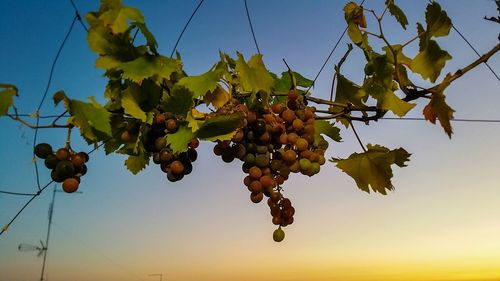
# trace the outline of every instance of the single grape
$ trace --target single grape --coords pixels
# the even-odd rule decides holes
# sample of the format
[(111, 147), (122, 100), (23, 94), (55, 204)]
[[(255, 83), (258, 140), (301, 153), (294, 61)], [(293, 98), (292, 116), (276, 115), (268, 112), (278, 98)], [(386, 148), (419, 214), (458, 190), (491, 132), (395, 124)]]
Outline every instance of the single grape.
[(159, 151), (166, 147), (167, 143), (167, 142), (165, 137), (159, 137), (158, 139), (157, 137), (154, 144), (156, 151)]
[(198, 139), (196, 138), (194, 138), (190, 141), (189, 146), (189, 147), (195, 149), (199, 147), (199, 143), (200, 143)]
[(292, 100), (293, 101), (297, 100), (297, 99), (299, 96), (296, 90), (290, 90), (288, 94), (288, 100)]
[(52, 154), (53, 153), (52, 148), (49, 144), (45, 143), (40, 143), (36, 145), (34, 149), (34, 152), (36, 156), (42, 159), (46, 159), (47, 156)]
[(56, 155), (57, 159), (61, 161), (65, 160), (69, 160), (70, 158), (70, 153), (68, 149), (66, 148), (62, 148), (58, 149), (55, 155)]
[(59, 161), (56, 167), (55, 170), (60, 177), (64, 179), (71, 177), (74, 175), (74, 168), (73, 164), (69, 161), (68, 160)]
[(54, 154), (49, 154), (45, 159), (44, 163), (46, 167), (50, 169), (54, 169), (59, 161)]
[(249, 176), (253, 179), (257, 180), (258, 179), (262, 176), (262, 172), (260, 168), (256, 166), (254, 166), (250, 168), (249, 172)]
[(221, 157), (224, 162), (229, 163), (233, 161), (234, 161), (235, 157), (234, 153), (230, 150), (232, 149), (227, 149), (223, 151)]
[(269, 156), (268, 156), (265, 154), (258, 154), (255, 159), (255, 163), (258, 167), (263, 168), (268, 166), (270, 161)]
[(65, 179), (62, 185), (62, 188), (65, 192), (70, 193), (76, 192), (80, 183), (76, 178), (68, 178), (66, 179)]
[(173, 133), (178, 130), (178, 124), (177, 120), (172, 118), (173, 119), (168, 119), (166, 122), (166, 128), (168, 132)]
[(284, 238), (285, 240), (285, 232), (280, 228), (282, 227), (278, 227), (278, 229), (276, 229), (273, 233), (273, 238), (274, 242), (279, 242), (283, 241)]
[(308, 148), (309, 144), (307, 140), (303, 138), (298, 138), (296, 142), (295, 141), (295, 145), (299, 151), (304, 151)]
[(191, 162), (195, 162), (197, 159), (198, 155), (197, 151), (193, 148), (189, 148), (187, 152), (188, 153), (188, 157)]
[(132, 134), (127, 130), (123, 131), (120, 137), (121, 139), (124, 143), (128, 143), (132, 141)]
[(89, 155), (85, 152), (78, 152), (77, 154), (81, 156), (85, 161), (86, 162), (90, 161), (89, 160)]
[(183, 173), (184, 171), (184, 166), (181, 161), (175, 160), (177, 161), (173, 161), (170, 165), (170, 168), (173, 174), (178, 175)]
[(281, 116), (286, 123), (292, 123), (296, 118), (295, 112), (294, 111), (290, 109), (285, 109), (287, 110), (283, 111)]
[(52, 170), (51, 175), (52, 180), (55, 182), (60, 183), (64, 181), (64, 179), (56, 170)]
[(300, 159), (299, 163), (301, 171), (305, 171), (309, 170), (311, 165), (311, 161), (310, 160), (306, 158), (301, 158), (303, 159)]
[(261, 193), (263, 189), (261, 182), (257, 180), (253, 180), (248, 187), (249, 191), (251, 191), (253, 193)]
[(85, 161), (85, 157), (80, 154), (74, 154), (72, 155), (71, 156), (71, 160), (72, 164), (76, 167), (76, 166), (80, 166), (84, 165)]
[(250, 196), (251, 201), (254, 203), (258, 203), (262, 201), (263, 197), (263, 193), (261, 192), (256, 193), (252, 192)]

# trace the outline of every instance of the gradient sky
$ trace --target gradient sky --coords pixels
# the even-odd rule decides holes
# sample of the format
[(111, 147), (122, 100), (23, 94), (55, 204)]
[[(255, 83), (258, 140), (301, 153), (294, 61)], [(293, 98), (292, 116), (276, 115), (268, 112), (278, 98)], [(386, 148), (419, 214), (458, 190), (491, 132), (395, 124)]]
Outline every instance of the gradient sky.
[[(284, 187), (297, 210), (294, 224), (286, 228), (286, 239), (279, 244), (272, 241), (273, 226), (266, 203), (256, 205), (250, 202), (239, 163), (226, 164), (211, 153), (212, 143), (202, 143), (193, 173), (174, 185), (168, 182), (158, 166), (153, 165), (136, 177), (126, 171), (121, 154), (105, 157), (102, 150), (91, 155), (88, 174), (82, 178), (81, 194), (57, 193), (53, 227), (46, 269), (48, 280), (159, 280), (147, 274), (164, 273), (164, 280), (270, 280), (500, 280), (500, 149), (500, 123), (453, 123), (455, 133), (450, 141), (440, 127), (421, 121), (398, 121), (382, 120), (369, 126), (356, 125), (364, 143), (378, 143), (391, 148), (403, 147), (413, 154), (407, 168), (395, 168), (394, 184), (397, 189), (386, 196), (359, 191), (353, 180), (328, 162), (315, 177), (293, 176)], [(2, 0), (0, 6), (0, 82), (17, 84), (21, 96), (14, 102), (22, 112), (33, 112), (43, 93), (52, 59), (74, 15), (69, 1)], [(306, 1), (248, 0), (255, 30), (265, 62), (270, 70), (279, 73), (285, 69), (282, 58), (295, 70), (313, 78), (345, 26), (341, 9), (345, 1)], [(218, 58), (218, 49), (234, 55), (237, 50), (249, 57), (255, 50), (242, 1), (210, 0), (204, 3), (189, 27), (179, 46), (187, 73), (198, 74), (207, 70)], [(17, 245), (22, 242), (36, 244), (45, 237), (51, 189), (41, 194), (0, 239), (0, 281), (38, 280), (42, 261), (34, 252), (17, 252)], [(50, 94), (62, 88), (72, 98), (95, 96), (101, 101), (105, 83), (100, 70), (94, 68), (95, 55), (88, 49), (84, 30), (78, 24), (71, 35), (56, 67)], [(32, 193), (36, 188), (31, 155), (33, 131), (0, 117), (0, 189)], [(482, 65), (455, 82), (446, 92), (448, 102), (456, 111), (455, 118), (500, 119), (500, 82)], [(485, 15), (496, 15), (495, 4), (490, 0), (439, 1), (459, 29), (483, 54), (496, 44), (500, 26), (481, 19)], [(179, 33), (198, 1), (154, 1), (124, 0), (126, 4), (140, 8), (159, 43), (161, 53), (169, 55)], [(397, 1), (406, 12), (410, 23), (409, 34), (403, 33), (390, 17), (385, 21), (390, 42), (401, 42), (415, 36), (415, 21), (422, 21), (427, 1)], [(444, 71), (453, 71), (473, 61), (477, 57), (453, 30), (448, 38), (439, 38), (439, 43), (454, 57)], [(0, 194), (0, 225), (6, 224), (28, 198)], [(314, 96), (328, 98), (333, 62), (339, 60), (346, 49), (345, 42), (338, 49), (313, 91)], [(331, 145), (326, 155), (344, 157), (360, 149), (351, 131), (343, 130), (344, 143)], [(362, 57), (357, 49), (343, 68), (344, 74), (359, 82), (362, 78)], [(65, 130), (40, 130), (39, 139), (60, 147), (64, 145)], [(98, 8), (98, 0), (76, 2), (83, 14)], [(74, 134), (73, 148), (86, 151), (91, 149)], [(381, 11), (383, 0), (367, 0), (366, 7)], [(58, 113), (48, 99), (42, 109), (43, 114)], [(489, 60), (491, 67), (500, 73), (500, 55)], [(421, 117), (423, 101), (408, 116)], [(41, 167), (41, 184), (49, 181), (49, 172)], [(410, 57), (415, 56), (416, 44), (407, 50)]]

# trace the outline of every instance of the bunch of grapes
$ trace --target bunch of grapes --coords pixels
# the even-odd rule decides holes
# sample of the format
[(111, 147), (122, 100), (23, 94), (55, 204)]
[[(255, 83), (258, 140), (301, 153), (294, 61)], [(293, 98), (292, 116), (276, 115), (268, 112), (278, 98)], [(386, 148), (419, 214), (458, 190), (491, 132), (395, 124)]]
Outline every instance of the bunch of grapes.
[(62, 187), (64, 191), (70, 193), (74, 192), (78, 189), (80, 182), (80, 177), (86, 174), (87, 170), (87, 166), (85, 164), (89, 159), (88, 153), (80, 152), (76, 153), (70, 149), (65, 147), (63, 148), (59, 148), (55, 153), (49, 144), (45, 143), (40, 143), (35, 146), (34, 152), (37, 157), (45, 160), (44, 163), (46, 167), (52, 170), (51, 177), (55, 182), (62, 183)]
[(282, 196), (282, 185), (289, 177), (290, 173), (300, 173), (311, 176), (319, 172), (320, 168), (325, 162), (324, 152), (328, 143), (319, 142), (320, 145), (315, 145), (315, 129), (314, 125), (315, 119), (314, 108), (306, 106), (302, 97), (292, 90), (288, 95), (286, 104), (278, 102), (273, 104), (270, 108), (262, 108), (251, 111), (246, 105), (240, 105), (236, 107), (245, 117), (242, 125), (230, 141), (218, 141), (214, 148), (214, 153), (220, 156), (224, 162), (230, 163), (236, 158), (243, 161), (242, 170), (247, 174), (243, 182), (250, 192), (250, 200), (255, 203), (261, 202), (264, 196), (269, 197), (268, 202), (271, 212), (273, 224), (278, 225), (279, 229), (293, 223), (293, 216), (295, 212), (290, 200)]
[(167, 144), (167, 140), (168, 134), (175, 133), (179, 127), (179, 120), (173, 115), (169, 113), (158, 113), (155, 115), (153, 123), (149, 129), (145, 140), (145, 149), (149, 152), (153, 153), (153, 162), (158, 165), (160, 165), (161, 170), (166, 173), (168, 181), (175, 182), (181, 180), (186, 175), (191, 174), (193, 167), (192, 162), (196, 161), (198, 155), (196, 149), (199, 145), (199, 140), (195, 138), (190, 141), (188, 151), (180, 153), (174, 153), (171, 148)]

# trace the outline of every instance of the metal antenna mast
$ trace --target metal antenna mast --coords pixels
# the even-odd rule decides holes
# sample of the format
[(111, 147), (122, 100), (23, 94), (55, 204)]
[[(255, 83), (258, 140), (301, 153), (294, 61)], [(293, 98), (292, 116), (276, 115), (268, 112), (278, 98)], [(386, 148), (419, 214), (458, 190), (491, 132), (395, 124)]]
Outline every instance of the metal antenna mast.
[(163, 274), (159, 273), (161, 274), (149, 274), (148, 276), (152, 277), (153, 276), (160, 276), (160, 281), (162, 281), (162, 278)]
[[(20, 251), (39, 251), (38, 256), (41, 256), (43, 252), (43, 260), (40, 278), (40, 281), (44, 280), (45, 267), (46, 263), (47, 255), (51, 229), (53, 213), (54, 213), (54, 208), (55, 198), (56, 192), (63, 192), (56, 189), (56, 185), (54, 185), (53, 193), (51, 202), (49, 206), (48, 221), (48, 225), (45, 243), (44, 245), (42, 241), (40, 241), (41, 247), (36, 246), (28, 244), (22, 244), (24, 243), (19, 244), (18, 249)], [(83, 193), (78, 191), (76, 193)]]

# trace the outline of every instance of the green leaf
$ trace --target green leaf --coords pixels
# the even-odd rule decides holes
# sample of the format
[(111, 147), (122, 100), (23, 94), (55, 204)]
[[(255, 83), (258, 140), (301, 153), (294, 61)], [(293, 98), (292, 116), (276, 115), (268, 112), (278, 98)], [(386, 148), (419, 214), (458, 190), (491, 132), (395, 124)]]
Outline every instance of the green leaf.
[(399, 98), (393, 91), (388, 90), (379, 95), (372, 95), (378, 101), (377, 106), (385, 110), (389, 110), (398, 116), (401, 117), (405, 116), (407, 112), (416, 106), (416, 104), (406, 102)]
[(235, 130), (231, 132), (224, 135), (220, 135), (208, 138), (205, 138), (202, 140), (214, 142), (216, 141), (220, 141), (231, 140), (237, 131), (238, 130)]
[[(87, 39), (90, 49), (95, 52), (101, 55), (114, 55), (119, 56), (124, 58), (128, 57), (128, 54), (133, 51), (133, 47), (131, 43), (131, 39), (128, 31), (120, 35), (114, 35), (110, 33), (108, 29), (101, 24), (92, 25), (92, 23), (87, 34)], [(88, 19), (90, 14), (88, 14), (87, 17)]]
[(135, 118), (142, 120), (144, 122), (146, 122), (147, 118), (147, 114), (143, 111), (134, 97), (134, 96), (139, 94), (135, 91), (137, 91), (137, 87), (131, 85), (125, 89), (122, 93), (121, 100), (121, 104), (124, 109), (125, 113), (130, 115)]
[(72, 122), (75, 126), (80, 128), (81, 135), (90, 143), (103, 140), (102, 135), (109, 137), (111, 136), (110, 118), (111, 114), (103, 107), (95, 101), (93, 97), (89, 97), (92, 103), (87, 103), (77, 100), (69, 100), (69, 112), (72, 117)]
[(146, 167), (149, 163), (150, 157), (148, 154), (144, 153), (140, 153), (139, 155), (130, 155), (125, 162), (125, 165), (129, 171), (131, 171), (134, 175), (137, 174)]
[(362, 7), (357, 4), (353, 2), (348, 2), (344, 7), (344, 13), (345, 19), (348, 25), (348, 29), (347, 31), (348, 35), (353, 42), (357, 45), (361, 45), (366, 38), (363, 37), (363, 34), (359, 27), (366, 28), (367, 24), (364, 15)]
[(393, 190), (391, 179), (393, 175), (391, 165), (395, 164), (401, 167), (405, 166), (404, 162), (408, 161), (410, 154), (402, 148), (391, 150), (382, 146), (368, 144), (366, 152), (360, 153), (353, 153), (346, 159), (337, 159), (333, 158), (331, 161), (336, 163), (338, 168), (353, 178), (360, 189), (369, 193), (371, 188), (374, 191), (385, 195), (387, 190)]
[(377, 106), (384, 110), (389, 110), (400, 117), (404, 116), (408, 111), (412, 109), (415, 105), (402, 100), (396, 95), (393, 90), (394, 84), (393, 79), (394, 69), (394, 65), (389, 62), (387, 55), (374, 55), (373, 59), (367, 63), (365, 69), (369, 69), (371, 75), (365, 81), (363, 87), (368, 94), (377, 100)]
[(337, 142), (341, 142), (342, 139), (340, 135), (340, 129), (336, 127), (331, 123), (329, 121), (323, 120), (315, 120), (314, 124), (315, 130), (314, 142), (315, 146), (317, 146), (319, 142), (320, 138), (321, 135), (325, 135)]
[(427, 26), (427, 33), (429, 37), (436, 36), (434, 37), (447, 36), (452, 26), (451, 19), (447, 15), (445, 11), (441, 9), (440, 5), (437, 2), (433, 1), (427, 5), (425, 17)]
[(100, 57), (96, 59), (96, 65), (95, 63), (96, 68), (100, 68), (108, 70), (108, 69), (112, 69), (116, 67), (121, 64), (121, 61), (112, 56), (108, 55), (103, 55), (105, 56), (100, 56)]
[(335, 102), (344, 103), (351, 103), (356, 106), (364, 106), (364, 101), (366, 101), (367, 93), (359, 86), (339, 73), (337, 76), (337, 86), (335, 96)]
[(154, 54), (157, 54), (157, 50), (158, 44), (153, 34), (150, 32), (145, 23), (143, 23), (135, 22), (134, 25), (138, 27), (141, 32), (144, 36), (146, 40), (147, 45)]
[(406, 29), (407, 24), (408, 26), (408, 21), (406, 16), (402, 10), (394, 3), (394, 0), (386, 0), (385, 4), (387, 7), (391, 15), (393, 15), (403, 28), (404, 29)]
[(195, 138), (195, 135), (191, 129), (186, 124), (182, 124), (176, 132), (172, 134), (168, 134), (167, 139), (167, 143), (174, 153), (179, 153), (184, 152), (188, 150), (188, 145), (193, 138)]
[(164, 111), (168, 112), (185, 117), (188, 113), (194, 106), (193, 95), (192, 97), (192, 92), (185, 88), (176, 85), (171, 91), (169, 95), (165, 93), (161, 102), (161, 106)]
[(243, 90), (255, 94), (260, 91), (263, 91), (269, 94), (274, 83), (274, 79), (266, 68), (262, 60), (262, 55), (258, 54), (255, 55), (246, 63), (242, 54), (238, 53), (238, 58), (236, 62), (235, 70), (238, 74), (240, 84)]
[[(281, 78), (275, 78), (275, 82), (273, 87), (276, 92), (287, 92), (291, 89), (292, 83), (290, 76), (288, 72), (282, 72), (281, 74)], [(294, 77), (296, 81), (296, 85), (303, 88), (308, 88), (313, 86), (314, 82), (313, 80), (308, 79), (304, 77), (300, 74), (296, 72), (292, 72)]]
[(18, 96), (18, 92), (17, 88), (13, 85), (9, 84), (0, 84), (0, 89), (4, 89), (0, 91), (0, 117), (1, 115), (5, 115), (7, 114), (9, 109), (12, 105), (14, 96)]
[(201, 75), (197, 76), (190, 76), (184, 77), (179, 80), (177, 84), (186, 88), (192, 91), (194, 98), (202, 97), (206, 94), (215, 90), (218, 84), (222, 77), (223, 73), (223, 69), (217, 69), (211, 70)]
[(394, 45), (391, 45), (391, 48), (387, 47), (389, 46), (384, 46), (382, 49), (385, 51), (387, 59), (391, 64), (394, 64), (394, 55), (390, 48), (396, 53), (397, 63), (400, 64), (410, 67), (411, 67), (412, 59), (403, 54), (403, 50), (402, 45), (398, 44)]
[(111, 29), (114, 34), (119, 34), (125, 32), (128, 28), (128, 21), (134, 21), (140, 23), (144, 23), (144, 19), (140, 11), (137, 9), (130, 7), (123, 6), (121, 0), (103, 0), (101, 4), (101, 14), (99, 18), (103, 23), (103, 24)]
[(193, 132), (197, 132), (195, 131), (198, 130), (203, 122), (204, 121), (202, 121), (195, 119), (195, 117), (193, 113), (193, 111), (197, 111), (196, 108), (194, 108), (187, 114), (186, 119), (186, 120), (188, 124), (187, 126), (192, 129)]
[(421, 75), (423, 79), (429, 79), (433, 84), (439, 76), (446, 63), (446, 61), (452, 58), (450, 54), (440, 48), (436, 41), (429, 39), (428, 38), (427, 43), (421, 51), (417, 55), (413, 60), (411, 64), (411, 69), (415, 72)]
[(131, 80), (135, 82), (140, 84), (144, 79), (156, 75), (162, 78), (169, 79), (171, 74), (174, 72), (179, 72), (181, 69), (181, 64), (179, 60), (165, 57), (161, 56), (156, 56), (144, 55), (132, 61), (122, 63), (115, 68), (123, 71), (123, 77)]
[(239, 113), (235, 113), (228, 115), (223, 115), (214, 117), (205, 121), (195, 133), (197, 138), (204, 139), (211, 139), (216, 138), (220, 136), (226, 135), (236, 130), (240, 125), (243, 119), (243, 115)]
[(348, 24), (348, 29), (347, 31), (348, 35), (352, 42), (356, 44), (357, 45), (362, 44), (363, 40), (363, 35), (359, 27), (355, 24), (351, 22), (349, 23)]
[(105, 144), (104, 145), (104, 150), (106, 155), (108, 155), (116, 151), (122, 144), (122, 142), (121, 141), (116, 139), (117, 138), (113, 138), (108, 140), (107, 140)]
[(448, 79), (448, 75), (436, 90), (438, 91), (433, 94), (429, 103), (424, 107), (423, 114), (426, 120), (427, 120), (434, 124), (438, 120), (448, 136), (451, 138), (451, 134), (453, 133), (450, 120), (452, 120), (454, 111), (445, 101), (445, 96), (443, 92), (445, 88), (449, 85)]

